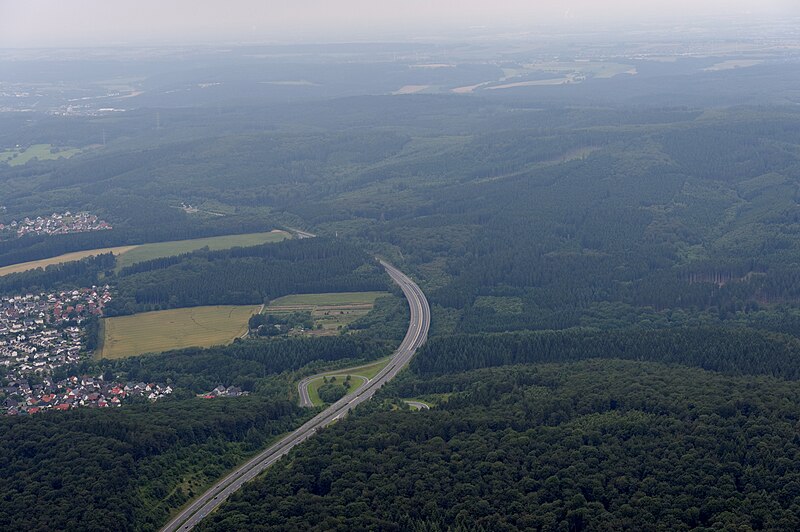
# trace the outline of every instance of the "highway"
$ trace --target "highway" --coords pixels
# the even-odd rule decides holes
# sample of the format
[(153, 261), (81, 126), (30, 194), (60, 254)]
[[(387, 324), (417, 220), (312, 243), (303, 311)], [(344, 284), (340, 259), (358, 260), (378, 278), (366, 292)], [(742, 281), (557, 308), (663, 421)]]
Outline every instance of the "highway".
[(422, 402), (410, 400), (405, 401), (410, 407), (415, 408), (418, 410), (429, 410), (430, 406), (427, 404)]
[(430, 325), (430, 307), (422, 290), (408, 277), (395, 267), (381, 260), (380, 262), (390, 276), (400, 287), (409, 303), (410, 311), (410, 324), (405, 337), (387, 365), (374, 378), (354, 392), (345, 396), (294, 431), (277, 442), (220, 480), (179, 514), (163, 528), (161, 532), (169, 532), (190, 530), (206, 516), (213, 511), (244, 484), (258, 475), (289, 452), (293, 448), (312, 436), (320, 429), (343, 417), (351, 409), (372, 397), (381, 386), (396, 376), (409, 362), (417, 350), (426, 340)]
[(287, 230), (291, 232), (299, 239), (313, 238), (317, 236), (315, 234), (304, 231), (294, 228), (288, 228), (287, 226)]

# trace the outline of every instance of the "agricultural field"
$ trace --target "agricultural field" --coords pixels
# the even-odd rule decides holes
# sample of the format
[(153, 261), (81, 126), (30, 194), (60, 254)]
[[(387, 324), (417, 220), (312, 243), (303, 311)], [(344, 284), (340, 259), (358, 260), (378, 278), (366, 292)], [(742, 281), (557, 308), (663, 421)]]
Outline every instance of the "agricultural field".
[(221, 236), (186, 240), (153, 243), (137, 246), (118, 257), (117, 270), (136, 263), (159, 258), (177, 255), (194, 251), (207, 247), (212, 250), (229, 249), (235, 247), (245, 247), (278, 242), (292, 237), (289, 233), (281, 230), (275, 230), (268, 232)]
[(103, 319), (103, 341), (99, 357), (113, 359), (148, 353), (154, 353), (194, 346), (206, 347), (228, 343), (247, 331), (248, 319), (259, 310), (258, 306), (208, 306), (158, 311)]
[(117, 247), (105, 248), (83, 251), (69, 253), (55, 257), (0, 267), (0, 276), (27, 271), (39, 268), (43, 269), (51, 265), (80, 260), (88, 257), (95, 256), (111, 252), (115, 255), (119, 256), (133, 249), (138, 246), (121, 246)]
[(271, 314), (277, 317), (298, 312), (310, 312), (314, 323), (314, 328), (303, 333), (309, 335), (334, 335), (342, 328), (370, 312), (373, 308), (376, 300), (381, 297), (388, 296), (388, 292), (345, 292), (343, 293), (304, 294), (286, 296), (271, 301), (265, 310), (265, 314)]
[(212, 250), (218, 250), (259, 245), (261, 244), (278, 242), (292, 237), (288, 232), (277, 230), (268, 232), (232, 235), (138, 245), (96, 249), (69, 253), (51, 258), (0, 267), (0, 276), (73, 261), (110, 252), (117, 256), (117, 272), (124, 267), (143, 261), (186, 253), (207, 247)]
[(0, 163), (6, 163), (12, 166), (20, 166), (26, 164), (34, 159), (41, 160), (55, 160), (61, 158), (69, 158), (81, 152), (79, 148), (63, 148), (65, 149), (55, 148), (49, 144), (36, 144), (24, 149), (23, 148), (11, 149), (0, 151)]
[(714, 72), (742, 68), (747, 68), (760, 65), (765, 61), (761, 60), (735, 59), (733, 60), (728, 60), (715, 64), (710, 67), (704, 69), (704, 71), (710, 72)]

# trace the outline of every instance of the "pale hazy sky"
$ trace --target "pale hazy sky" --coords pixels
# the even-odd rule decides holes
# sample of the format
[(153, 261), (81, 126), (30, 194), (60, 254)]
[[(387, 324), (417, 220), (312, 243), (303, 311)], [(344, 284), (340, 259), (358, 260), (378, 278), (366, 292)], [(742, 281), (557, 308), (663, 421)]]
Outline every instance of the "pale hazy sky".
[(434, 34), (438, 31), (449, 31), (479, 26), (494, 28), (564, 24), (620, 23), (647, 22), (666, 18), (686, 21), (698, 16), (742, 14), (787, 16), (800, 14), (800, 0), (278, 0), (127, 0), (0, 0), (0, 47), (43, 46), (60, 46), (157, 42), (199, 42), (228, 41), (257, 42), (355, 40)]

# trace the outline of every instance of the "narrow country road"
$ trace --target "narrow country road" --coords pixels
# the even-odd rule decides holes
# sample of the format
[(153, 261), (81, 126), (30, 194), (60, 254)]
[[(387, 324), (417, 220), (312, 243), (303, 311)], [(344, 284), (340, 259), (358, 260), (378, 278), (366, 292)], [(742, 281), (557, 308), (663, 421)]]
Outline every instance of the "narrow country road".
[(374, 378), (354, 392), (345, 396), (290, 434), (286, 436), (232, 472), (214, 485), (179, 514), (163, 528), (161, 532), (173, 532), (179, 530), (190, 530), (207, 515), (214, 510), (245, 483), (255, 477), (286, 454), (293, 448), (315, 434), (318, 429), (324, 427), (346, 415), (349, 410), (372, 397), (380, 387), (398, 374), (409, 362), (419, 347), (426, 341), (430, 323), (430, 308), (424, 293), (412, 280), (395, 267), (381, 260), (380, 262), (390, 276), (400, 287), (409, 303), (410, 311), (410, 322), (407, 334), (387, 365)]

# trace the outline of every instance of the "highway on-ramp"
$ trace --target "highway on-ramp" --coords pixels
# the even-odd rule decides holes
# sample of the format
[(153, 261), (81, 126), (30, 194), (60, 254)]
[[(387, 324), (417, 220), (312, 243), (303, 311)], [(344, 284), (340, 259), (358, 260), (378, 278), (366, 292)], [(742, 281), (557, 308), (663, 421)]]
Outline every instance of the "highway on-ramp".
[(424, 293), (412, 280), (395, 267), (381, 260), (380, 262), (390, 276), (400, 287), (409, 303), (410, 311), (410, 322), (407, 334), (387, 365), (370, 381), (355, 391), (345, 396), (290, 434), (286, 436), (223, 478), (181, 512), (163, 528), (161, 532), (172, 532), (180, 530), (189, 530), (220, 505), (245, 483), (258, 475), (289, 452), (293, 448), (315, 434), (318, 429), (326, 426), (342, 417), (351, 409), (372, 397), (380, 387), (398, 374), (409, 362), (419, 347), (426, 341), (430, 323), (430, 308)]
[(371, 380), (361, 375), (351, 375), (347, 372), (352, 368), (346, 368), (342, 371), (315, 375), (303, 379), (298, 385), (298, 390), (300, 397), (300, 405), (306, 407), (313, 407), (314, 403), (311, 399), (309, 389), (312, 382), (317, 380), (321, 380), (325, 377), (334, 377), (344, 382), (349, 374), (351, 381), (351, 386), (355, 385), (355, 390), (368, 383)]
[[(336, 376), (345, 376), (364, 368), (372, 368), (381, 361), (373, 361), (373, 362), (355, 367), (351, 367), (328, 371), (321, 373), (308, 376), (299, 381), (297, 387), (301, 406), (310, 408), (315, 406), (310, 397), (309, 386), (312, 381), (325, 377)], [(352, 377), (363, 379), (363, 382), (357, 386), (362, 386), (372, 380), (358, 375), (352, 375)]]
[(427, 404), (423, 402), (410, 400), (405, 400), (405, 401), (409, 406), (418, 410), (429, 410), (430, 406)]

